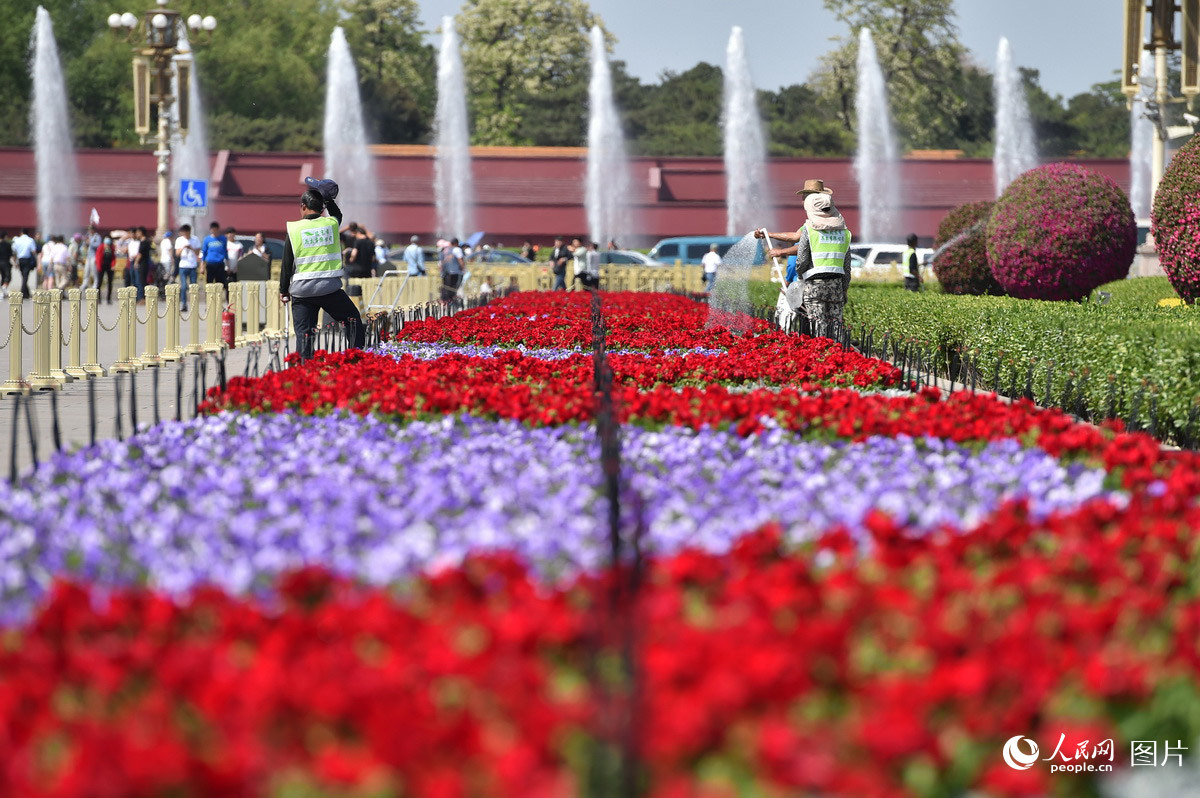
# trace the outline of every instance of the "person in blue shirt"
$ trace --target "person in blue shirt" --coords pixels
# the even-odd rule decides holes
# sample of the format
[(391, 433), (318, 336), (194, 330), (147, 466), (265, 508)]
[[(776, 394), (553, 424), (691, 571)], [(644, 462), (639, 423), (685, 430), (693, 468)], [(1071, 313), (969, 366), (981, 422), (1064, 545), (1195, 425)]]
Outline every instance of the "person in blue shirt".
[(206, 275), (206, 280), (209, 284), (218, 282), (225, 286), (226, 294), (228, 300), (228, 277), (226, 271), (227, 249), (227, 239), (220, 231), (220, 224), (214, 220), (210, 225), (210, 233), (203, 241), (201, 247), (201, 257), (203, 261)]
[(21, 276), (21, 289), (23, 298), (29, 298), (31, 294), (31, 274), (36, 266), (37, 245), (35, 241), (30, 235), (28, 229), (22, 229), (21, 234), (13, 239), (12, 245), (14, 255), (17, 259), (19, 269)]
[(411, 276), (420, 276), (426, 274), (424, 254), (419, 244), (419, 236), (413, 235), (410, 240), (410, 244), (406, 248), (404, 252), (404, 259), (407, 265), (407, 274)]

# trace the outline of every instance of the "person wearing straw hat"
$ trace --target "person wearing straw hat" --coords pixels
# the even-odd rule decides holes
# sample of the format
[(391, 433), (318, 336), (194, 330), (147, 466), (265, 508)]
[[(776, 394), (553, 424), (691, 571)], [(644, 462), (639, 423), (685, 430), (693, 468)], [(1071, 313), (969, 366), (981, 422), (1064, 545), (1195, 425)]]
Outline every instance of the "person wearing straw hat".
[(773, 258), (796, 256), (795, 267), (789, 269), (785, 279), (785, 293), (791, 309), (801, 309), (811, 322), (813, 336), (837, 339), (841, 334), (850, 273), (847, 261), (852, 236), (842, 216), (832, 202), (833, 190), (825, 186), (823, 180), (806, 180), (804, 186), (797, 194), (804, 197), (806, 223), (795, 233), (756, 231), (756, 238), (768, 237), (786, 243), (793, 243), (790, 247), (769, 249), (769, 256)]

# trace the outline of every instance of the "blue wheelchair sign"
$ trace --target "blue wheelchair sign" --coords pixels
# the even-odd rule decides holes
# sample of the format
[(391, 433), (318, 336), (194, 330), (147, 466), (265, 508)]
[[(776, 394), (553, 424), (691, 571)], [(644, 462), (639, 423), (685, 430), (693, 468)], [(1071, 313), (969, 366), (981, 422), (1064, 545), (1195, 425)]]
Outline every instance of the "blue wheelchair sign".
[(182, 179), (180, 183), (179, 192), (179, 205), (181, 209), (200, 210), (207, 208), (207, 181)]

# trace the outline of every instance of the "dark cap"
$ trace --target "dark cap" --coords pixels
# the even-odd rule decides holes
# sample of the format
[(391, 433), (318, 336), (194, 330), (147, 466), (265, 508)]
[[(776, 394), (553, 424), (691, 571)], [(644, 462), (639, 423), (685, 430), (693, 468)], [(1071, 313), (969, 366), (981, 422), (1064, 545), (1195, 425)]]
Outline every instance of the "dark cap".
[(327, 202), (336, 198), (339, 190), (338, 184), (333, 179), (318, 179), (310, 176), (305, 178), (305, 184), (309, 187), (319, 192)]

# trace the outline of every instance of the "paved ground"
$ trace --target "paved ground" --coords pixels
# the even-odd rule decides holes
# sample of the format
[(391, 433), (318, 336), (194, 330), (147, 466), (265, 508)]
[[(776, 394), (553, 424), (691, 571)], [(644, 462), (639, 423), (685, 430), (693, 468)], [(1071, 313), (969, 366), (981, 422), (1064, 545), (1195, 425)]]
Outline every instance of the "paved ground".
[[(219, 383), (217, 356), (192, 356), (182, 361), (129, 374), (103, 376), (90, 380), (73, 380), (57, 391), (36, 391), (21, 401), (21, 418), (14, 437), (13, 418), (18, 401), (15, 396), (0, 397), (0, 476), (10, 476), (15, 436), (17, 469), (24, 473), (33, 463), (34, 453), (25, 412), (28, 408), (34, 421), (34, 440), (38, 459), (43, 459), (54, 450), (53, 406), (56, 402), (60, 422), (59, 437), (64, 449), (87, 445), (90, 440), (117, 437), (119, 416), (121, 434), (129, 435), (135, 413), (138, 426), (154, 423), (156, 407), (159, 418), (190, 417), (203, 389)], [(270, 369), (270, 351), (264, 347), (241, 347), (224, 353), (227, 377)], [(114, 326), (119, 315), (114, 291), (114, 304), (100, 303), (99, 363), (106, 368), (118, 358), (117, 332), (102, 329)], [(23, 370), (27, 375), (33, 363), (33, 336), (23, 336)], [(0, 348), (0, 376), (7, 379), (11, 347)], [(24, 325), (32, 330), (34, 322), (32, 300), (24, 300)], [(191, 343), (189, 322), (181, 323), (180, 346)], [(159, 348), (165, 347), (165, 319), (159, 319)], [(140, 328), (136, 353), (140, 355), (145, 346), (144, 328)], [(8, 300), (3, 301), (0, 317), (7, 322)], [(69, 362), (65, 344), (61, 355), (64, 368)], [(145, 318), (146, 306), (138, 306), (139, 318)], [(205, 324), (200, 322), (200, 341), (205, 337)], [(70, 310), (64, 301), (64, 327)], [(287, 341), (287, 351), (293, 351), (294, 343)], [(0, 336), (7, 337), (7, 331), (0, 327)], [(176, 402), (177, 391), (182, 395), (182, 402)], [(206, 365), (202, 373), (197, 373), (202, 362)], [(202, 316), (209, 310), (201, 303)], [(162, 301), (159, 314), (166, 309)], [(86, 359), (86, 344), (81, 352)]]

